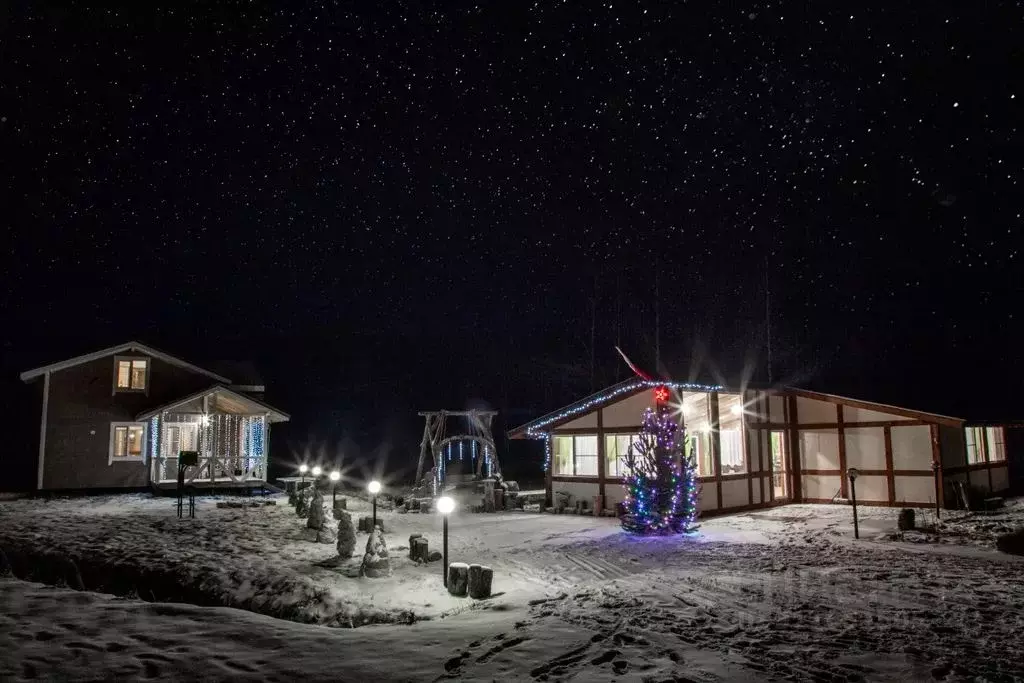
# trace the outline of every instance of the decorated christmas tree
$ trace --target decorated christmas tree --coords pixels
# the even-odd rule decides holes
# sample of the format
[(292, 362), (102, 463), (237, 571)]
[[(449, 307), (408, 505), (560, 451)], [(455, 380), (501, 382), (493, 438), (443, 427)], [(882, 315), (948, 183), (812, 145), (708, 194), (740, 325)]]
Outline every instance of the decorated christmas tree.
[(655, 391), (656, 407), (645, 411), (641, 433), (623, 457), (626, 473), (624, 480), (625, 491), (624, 512), (621, 520), (622, 526), (627, 532), (644, 535), (684, 533), (694, 528), (698, 513), (698, 482), (695, 463), (689, 450), (687, 442), (668, 402), (670, 393), (666, 387), (658, 387)]

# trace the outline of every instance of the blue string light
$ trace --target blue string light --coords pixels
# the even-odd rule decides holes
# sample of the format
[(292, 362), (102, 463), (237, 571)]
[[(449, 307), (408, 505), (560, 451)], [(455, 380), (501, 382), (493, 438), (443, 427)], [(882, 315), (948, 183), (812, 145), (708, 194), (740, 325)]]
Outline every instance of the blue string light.
[(160, 456), (159, 449), (160, 438), (159, 429), (159, 419), (155, 415), (150, 421), (150, 458), (155, 459)]
[(626, 384), (621, 384), (594, 395), (557, 413), (540, 418), (527, 426), (525, 432), (527, 437), (533, 439), (541, 439), (545, 441), (544, 472), (548, 471), (551, 465), (551, 434), (542, 428), (589, 411), (623, 394), (633, 394), (645, 389), (665, 387), (676, 392), (689, 391), (706, 393), (720, 391), (722, 385), (706, 385), (690, 383), (666, 382), (651, 380), (636, 380)]

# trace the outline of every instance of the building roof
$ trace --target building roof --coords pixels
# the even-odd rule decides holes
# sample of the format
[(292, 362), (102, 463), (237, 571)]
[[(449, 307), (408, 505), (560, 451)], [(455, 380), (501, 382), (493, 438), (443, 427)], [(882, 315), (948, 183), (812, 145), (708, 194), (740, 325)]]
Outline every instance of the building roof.
[(149, 419), (163, 412), (178, 408), (188, 412), (203, 412), (203, 399), (209, 398), (212, 402), (212, 411), (220, 413), (238, 415), (266, 415), (270, 423), (289, 421), (290, 416), (266, 403), (222, 385), (214, 385), (208, 388), (139, 414), (136, 419), (140, 421)]
[(632, 378), (602, 390), (559, 409), (544, 415), (508, 431), (509, 438), (522, 438), (531, 436), (531, 432), (548, 427), (554, 427), (601, 407), (636, 394), (643, 390), (665, 385), (674, 391), (718, 391), (724, 389), (721, 386)]
[[(738, 390), (716, 385), (710, 385), (632, 378), (619, 383), (509, 430), (507, 436), (512, 439), (532, 437), (537, 432), (556, 427), (612, 403), (625, 399), (642, 391), (660, 386), (666, 386), (675, 391), (719, 391), (725, 393), (738, 392)], [(963, 426), (965, 419), (905, 408), (791, 387), (770, 388), (750, 385), (745, 388), (786, 394), (888, 412), (919, 420), (954, 426)]]
[(19, 376), (22, 381), (27, 382), (51, 372), (55, 372), (100, 359), (120, 353), (142, 353), (165, 362), (206, 376), (221, 383), (231, 384), (233, 380), (185, 361), (176, 357), (135, 341), (130, 341), (125, 343), (86, 354), (23, 372)]

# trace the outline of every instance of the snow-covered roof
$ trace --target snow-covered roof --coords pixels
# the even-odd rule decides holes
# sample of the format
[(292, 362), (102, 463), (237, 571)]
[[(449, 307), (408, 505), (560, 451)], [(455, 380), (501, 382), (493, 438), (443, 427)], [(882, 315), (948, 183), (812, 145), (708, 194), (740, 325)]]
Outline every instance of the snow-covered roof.
[[(737, 391), (722, 386), (633, 378), (612, 386), (509, 430), (509, 439), (537, 437), (539, 432), (553, 428), (612, 403), (629, 397), (643, 390), (661, 386), (665, 386), (674, 391), (715, 391), (724, 392)], [(747, 389), (765, 390), (780, 394), (786, 394), (862, 407), (867, 409), (890, 413), (924, 421), (953, 426), (962, 426), (965, 421), (961, 418), (910, 409), (793, 387), (782, 387), (772, 388), (747, 386)]]
[(675, 391), (722, 391), (722, 386), (646, 379), (632, 378), (595, 393), (557, 410), (551, 412), (508, 431), (509, 438), (519, 438), (530, 437), (535, 430), (554, 427), (613, 402), (627, 398), (643, 390), (663, 386)]
[(27, 382), (48, 373), (62, 370), (120, 353), (141, 353), (161, 360), (167, 363), (205, 375), (219, 382), (227, 384), (232, 383), (230, 379), (143, 344), (136, 341), (130, 341), (125, 343), (68, 359), (23, 372), (19, 376), (22, 381)]

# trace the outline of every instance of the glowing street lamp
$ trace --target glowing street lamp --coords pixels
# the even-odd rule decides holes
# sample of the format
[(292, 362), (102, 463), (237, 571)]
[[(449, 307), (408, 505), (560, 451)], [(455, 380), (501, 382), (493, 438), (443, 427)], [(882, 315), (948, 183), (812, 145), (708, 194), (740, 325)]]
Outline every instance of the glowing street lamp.
[(317, 465), (312, 468), (311, 474), (312, 472), (313, 477), (318, 478), (322, 473), (322, 468), (318, 465)]
[(376, 529), (377, 513), (377, 495), (381, 489), (380, 481), (374, 480), (368, 483), (367, 489), (372, 496), (372, 524), (371, 529)]
[(309, 468), (307, 464), (304, 463), (299, 465), (299, 471), (301, 476), (300, 485), (300, 490), (304, 488), (304, 484), (305, 476)]
[(444, 496), (439, 498), (436, 505), (438, 512), (442, 514), (443, 518), (443, 578), (444, 586), (448, 587), (448, 520), (450, 513), (455, 509), (455, 501), (450, 497)]
[(336, 508), (336, 490), (337, 482), (340, 480), (341, 474), (338, 470), (335, 470), (330, 473), (329, 478), (332, 483), (332, 505)]

